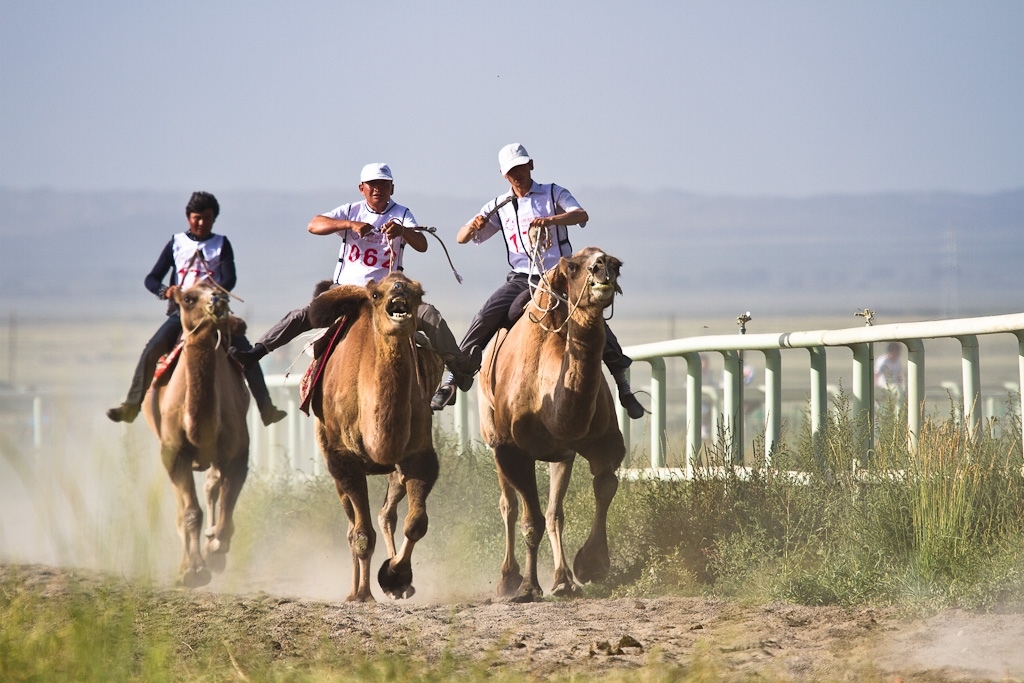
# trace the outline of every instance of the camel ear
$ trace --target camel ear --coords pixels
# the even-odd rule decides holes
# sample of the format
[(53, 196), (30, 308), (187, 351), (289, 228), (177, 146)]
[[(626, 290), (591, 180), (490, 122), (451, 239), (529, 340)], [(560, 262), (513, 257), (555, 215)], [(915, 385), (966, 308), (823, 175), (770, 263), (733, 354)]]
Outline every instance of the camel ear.
[(356, 285), (342, 285), (332, 288), (316, 297), (310, 304), (308, 309), (311, 324), (315, 327), (326, 327), (330, 325), (340, 316), (354, 313), (362, 305), (368, 301), (367, 289)]
[(552, 287), (557, 291), (562, 292), (566, 290), (569, 276), (571, 271), (570, 270), (574, 265), (572, 261), (565, 257), (561, 257), (557, 265), (551, 269), (548, 273)]

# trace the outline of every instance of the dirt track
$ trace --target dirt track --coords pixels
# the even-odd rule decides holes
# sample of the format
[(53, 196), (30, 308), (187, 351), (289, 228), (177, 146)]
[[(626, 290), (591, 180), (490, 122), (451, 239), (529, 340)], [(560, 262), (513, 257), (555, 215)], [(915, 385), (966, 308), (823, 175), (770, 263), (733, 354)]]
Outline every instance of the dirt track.
[[(210, 627), (210, 619), (232, 624), (232, 633), (243, 632), (269, 644), (279, 658), (310, 658), (326, 636), (342, 648), (357, 648), (367, 654), (398, 653), (433, 662), (447, 652), (492, 666), (541, 676), (555, 672), (602, 672), (640, 668), (655, 660), (688, 670), (695, 666), (711, 667), (726, 680), (773, 675), (792, 681), (861, 680), (871, 672), (876, 680), (954, 681), (1024, 681), (1024, 615), (983, 615), (952, 611), (912, 621), (885, 610), (773, 605), (750, 607), (713, 599), (687, 598), (551, 601), (521, 605), (489, 600), (446, 604), (349, 604), (257, 594), (241, 596), (167, 588), (157, 594), (179, 627), (184, 641)], [(134, 590), (124, 580), (93, 572), (72, 572), (39, 565), (0, 568), (0, 580), (5, 581), (17, 570), (21, 588), (56, 597), (72, 592), (94, 593), (102, 585), (105, 590)]]

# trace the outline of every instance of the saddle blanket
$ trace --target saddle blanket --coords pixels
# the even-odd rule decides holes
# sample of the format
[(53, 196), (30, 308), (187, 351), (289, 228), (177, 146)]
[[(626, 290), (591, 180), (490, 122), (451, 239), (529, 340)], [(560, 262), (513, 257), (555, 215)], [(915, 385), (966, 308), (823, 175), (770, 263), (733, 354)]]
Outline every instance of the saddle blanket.
[(299, 384), (300, 409), (308, 417), (314, 391), (322, 380), (324, 366), (331, 353), (343, 336), (349, 318), (343, 315), (321, 336), (316, 340), (313, 346), (313, 360), (307, 368)]
[[(155, 383), (166, 374), (167, 376), (173, 370), (182, 352), (185, 343), (184, 340), (179, 340), (177, 344), (166, 354), (162, 355), (158, 360), (154, 373), (152, 382)], [(239, 362), (229, 355), (229, 358), (233, 367), (240, 372), (244, 371), (243, 367)]]
[(154, 372), (153, 382), (155, 382), (165, 375), (172, 371), (179, 357), (184, 346), (184, 340), (181, 340), (166, 354), (160, 357)]

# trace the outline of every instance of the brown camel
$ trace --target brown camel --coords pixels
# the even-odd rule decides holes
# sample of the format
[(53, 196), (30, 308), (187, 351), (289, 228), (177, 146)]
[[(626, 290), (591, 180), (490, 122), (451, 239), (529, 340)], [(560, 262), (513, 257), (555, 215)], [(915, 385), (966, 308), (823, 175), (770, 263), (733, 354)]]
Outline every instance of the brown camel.
[[(546, 527), (552, 547), (555, 567), (553, 592), (558, 596), (578, 593), (577, 579), (584, 583), (605, 578), (610, 568), (606, 526), (607, 512), (618, 487), (616, 471), (625, 457), (624, 441), (617, 423), (612, 396), (602, 372), (602, 354), (606, 340), (603, 313), (621, 290), (618, 283), (621, 261), (590, 246), (565, 259), (546, 273), (523, 315), (508, 331), (499, 333), (484, 359), (480, 390), (480, 417), (483, 439), (493, 449), (501, 491), (500, 506), (505, 525), (506, 549), (498, 584), (498, 595), (529, 602), (543, 596), (537, 577), (537, 550)], [(577, 453), (590, 463), (596, 507), (590, 535), (576, 556), (571, 571), (567, 565), (562, 544), (563, 516), (562, 504)], [(514, 524), (517, 513), (517, 492), (524, 505), (521, 522), (527, 550), (525, 575), (521, 575), (515, 556)], [(540, 506), (534, 462), (550, 462), (551, 477), (546, 522)]]
[[(309, 308), (313, 326), (326, 327), (345, 314), (350, 324), (339, 344), (326, 360), (321, 384), (313, 390), (312, 405), (317, 421), (317, 439), (349, 521), (348, 540), (352, 555), (353, 575), (348, 601), (373, 601), (370, 585), (370, 564), (376, 540), (370, 516), (366, 476), (370, 474), (388, 474), (388, 493), (378, 518), (389, 556), (378, 573), (378, 582), (386, 595), (396, 599), (413, 595), (411, 555), (415, 545), (427, 533), (426, 499), (438, 476), (438, 459), (432, 443), (432, 414), (428, 402), (440, 379), (443, 363), (434, 353), (420, 351), (413, 341), (423, 290), (418, 283), (397, 272), (364, 287), (352, 285), (338, 286), (316, 297)], [(396, 506), (407, 494), (409, 500), (402, 547), (396, 551), (393, 534), (397, 521)]]
[[(183, 329), (184, 347), (173, 371), (154, 382), (142, 405), (146, 420), (160, 442), (162, 460), (174, 488), (177, 507), (176, 525), (183, 542), (183, 552), (178, 581), (188, 587), (203, 586), (211, 580), (210, 570), (222, 571), (234, 529), (233, 510), (248, 474), (249, 438), (246, 420), (249, 394), (240, 371), (234, 367), (227, 354), (230, 333), (244, 334), (244, 322), (228, 314), (228, 294), (209, 284), (201, 283), (183, 291), (178, 289), (174, 297), (179, 307)], [(210, 524), (205, 530), (206, 544), (205, 553), (200, 546), (200, 532), (204, 513), (199, 504), (193, 475), (194, 471), (206, 471), (205, 493)]]

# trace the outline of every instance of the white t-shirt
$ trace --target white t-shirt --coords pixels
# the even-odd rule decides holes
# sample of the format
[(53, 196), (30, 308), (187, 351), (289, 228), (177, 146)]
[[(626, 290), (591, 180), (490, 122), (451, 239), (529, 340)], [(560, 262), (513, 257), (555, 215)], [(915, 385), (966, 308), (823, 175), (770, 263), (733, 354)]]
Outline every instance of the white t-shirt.
[(890, 357), (887, 353), (876, 359), (875, 366), (875, 383), (877, 388), (885, 390), (893, 390), (898, 391), (902, 390), (902, 369), (899, 357)]
[(200, 281), (212, 278), (219, 283), (221, 279), (220, 266), (221, 255), (224, 243), (223, 235), (213, 234), (204, 241), (197, 241), (184, 233), (176, 233), (172, 238), (172, 252), (176, 273), (176, 282), (181, 289), (188, 289)]
[(378, 282), (394, 270), (402, 270), (402, 256), (406, 240), (399, 238), (389, 242), (380, 228), (392, 219), (407, 227), (417, 227), (416, 219), (408, 208), (391, 202), (382, 213), (377, 213), (368, 207), (364, 200), (355, 203), (345, 204), (323, 215), (335, 219), (342, 219), (367, 223), (376, 229), (361, 238), (356, 231), (344, 230), (339, 233), (343, 240), (333, 278), (335, 284), (349, 284), (364, 285), (372, 279)]
[[(501, 231), (505, 240), (509, 263), (514, 271), (531, 274), (545, 271), (557, 264), (560, 257), (572, 255), (572, 248), (568, 236), (567, 226), (551, 226), (552, 242), (542, 256), (542, 267), (539, 269), (531, 263), (529, 233), (531, 221), (535, 218), (551, 216), (582, 208), (568, 190), (554, 184), (541, 184), (534, 182), (527, 195), (505, 205), (495, 213), (474, 237), (472, 241), (480, 243)], [(478, 215), (487, 215), (498, 205), (512, 195), (510, 191), (485, 204)]]

